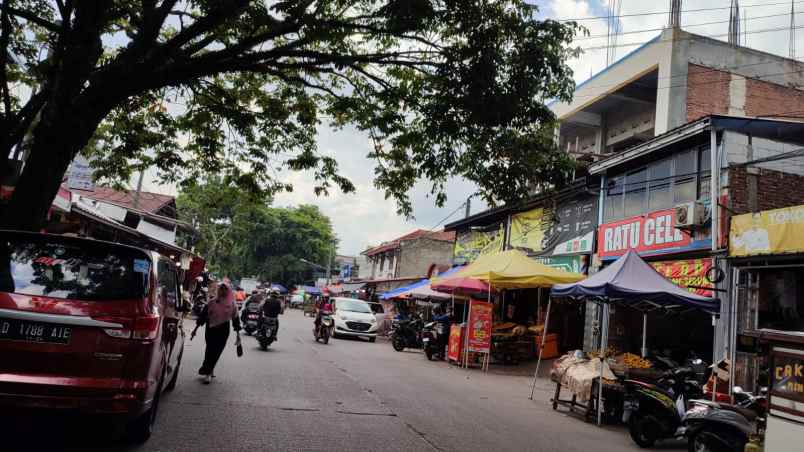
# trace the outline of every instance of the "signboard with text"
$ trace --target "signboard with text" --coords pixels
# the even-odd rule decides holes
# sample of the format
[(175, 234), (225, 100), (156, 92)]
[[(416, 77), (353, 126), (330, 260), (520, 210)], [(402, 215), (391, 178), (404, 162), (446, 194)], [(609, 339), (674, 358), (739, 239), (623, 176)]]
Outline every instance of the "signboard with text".
[(453, 263), (458, 265), (471, 263), (481, 255), (502, 251), (504, 238), (504, 225), (501, 223), (483, 230), (471, 230), (461, 231), (457, 233), (454, 247)]
[(485, 302), (471, 301), (470, 306), (468, 322), (468, 327), (467, 350), (474, 352), (487, 353), (490, 351), (492, 327), (492, 318), (493, 304)]
[(686, 289), (695, 294), (708, 297), (713, 297), (713, 291), (705, 289), (708, 287), (713, 287), (712, 283), (706, 279), (706, 274), (712, 267), (713, 262), (711, 258), (655, 262), (650, 263), (658, 272), (678, 286)]
[(602, 259), (619, 257), (632, 249), (642, 254), (658, 254), (673, 253), (706, 248), (712, 238), (707, 237), (695, 241), (688, 231), (675, 228), (675, 209), (669, 209), (649, 213), (641, 216), (637, 216), (614, 222), (601, 225), (598, 229), (598, 254)]
[(456, 362), (460, 360), (461, 352), (461, 348), (463, 340), (462, 327), (461, 325), (453, 324), (451, 327), (449, 336), (448, 345), (448, 360)]
[(745, 256), (784, 253), (797, 253), (804, 252), (804, 206), (795, 206), (749, 214), (739, 215), (731, 217), (731, 226), (729, 238), (730, 256)]
[(597, 211), (597, 197), (589, 196), (579, 196), (574, 199), (562, 202), (556, 208), (548, 207), (541, 207), (517, 214), (511, 216), (511, 222), (509, 242), (510, 247), (521, 250), (529, 254), (548, 255), (565, 255), (585, 253), (592, 253)]

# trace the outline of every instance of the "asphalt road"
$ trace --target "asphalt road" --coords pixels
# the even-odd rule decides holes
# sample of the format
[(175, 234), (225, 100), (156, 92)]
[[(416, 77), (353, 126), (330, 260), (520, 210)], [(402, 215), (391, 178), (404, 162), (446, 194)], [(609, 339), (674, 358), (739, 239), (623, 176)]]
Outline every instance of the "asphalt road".
[[(535, 400), (528, 400), (531, 379), (521, 376), (482, 373), (477, 370), (463, 370), (442, 362), (428, 362), (420, 351), (395, 352), (385, 340), (371, 343), (364, 340), (334, 339), (327, 345), (315, 343), (311, 336), (312, 319), (293, 309), (280, 318), (279, 340), (267, 351), (261, 351), (252, 337), (244, 337), (245, 356), (237, 358), (233, 347), (228, 346), (216, 371), (217, 377), (211, 385), (202, 385), (196, 374), (203, 355), (203, 335), (187, 343), (177, 388), (162, 399), (156, 431), (150, 441), (141, 446), (130, 446), (115, 438), (111, 430), (93, 420), (81, 421), (82, 429), (56, 432), (45, 435), (25, 438), (36, 447), (38, 440), (52, 444), (49, 450), (160, 451), (273, 451), (277, 450), (378, 451), (622, 451), (637, 450), (623, 428), (599, 428), (574, 416), (552, 410), (548, 401), (554, 388), (547, 379), (538, 381)], [(679, 449), (676, 443), (658, 449)]]

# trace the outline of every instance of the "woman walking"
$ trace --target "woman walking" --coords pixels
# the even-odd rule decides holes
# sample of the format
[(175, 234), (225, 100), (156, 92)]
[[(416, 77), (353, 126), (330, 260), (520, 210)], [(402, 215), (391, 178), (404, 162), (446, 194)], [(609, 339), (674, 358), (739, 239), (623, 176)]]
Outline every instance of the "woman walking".
[[(219, 285), (215, 299), (207, 303), (197, 320), (197, 324), (190, 338), (195, 338), (196, 331), (199, 327), (206, 324), (205, 338), (206, 344), (204, 360), (199, 372), (203, 377), (203, 382), (208, 385), (214, 376), (214, 368), (224, 349), (230, 333), (230, 328), (234, 329), (236, 333), (240, 331), (240, 322), (235, 301), (234, 295), (228, 283), (224, 282)], [(238, 334), (237, 341), (238, 346), (240, 339)]]

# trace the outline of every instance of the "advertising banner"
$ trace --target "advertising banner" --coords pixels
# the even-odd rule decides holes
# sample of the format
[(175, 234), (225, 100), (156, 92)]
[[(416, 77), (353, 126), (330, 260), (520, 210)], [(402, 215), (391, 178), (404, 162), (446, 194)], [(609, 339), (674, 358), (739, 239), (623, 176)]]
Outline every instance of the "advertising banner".
[(563, 255), (585, 253), (592, 253), (597, 211), (597, 197), (585, 196), (566, 202), (562, 202), (557, 209), (541, 207), (511, 216), (511, 229), (509, 241), (510, 246), (530, 254), (553, 255)]
[(712, 268), (713, 262), (711, 258), (700, 259), (654, 262), (650, 263), (657, 271), (675, 284), (690, 291), (695, 294), (708, 297), (713, 297), (713, 291), (704, 288), (714, 286), (706, 277), (708, 271)]
[(503, 250), (504, 230), (504, 225), (501, 223), (484, 231), (472, 230), (459, 232), (456, 237), (454, 250), (453, 263), (457, 265), (466, 264), (471, 262), (481, 255), (497, 252)]
[(453, 324), (450, 329), (448, 344), (448, 360), (456, 362), (460, 360), (461, 351), (461, 347), (463, 340), (462, 329), (461, 325)]
[(588, 269), (588, 256), (582, 255), (574, 255), (570, 256), (538, 256), (534, 257), (534, 260), (547, 266), (574, 273), (586, 274)]
[(731, 218), (731, 225), (729, 237), (730, 256), (746, 256), (781, 253), (793, 253), (804, 252), (804, 206), (791, 207), (735, 216)]
[(707, 247), (710, 243), (711, 237), (700, 240), (694, 240), (688, 231), (675, 228), (675, 209), (669, 209), (649, 213), (643, 216), (639, 216), (601, 225), (598, 229), (598, 255), (602, 258), (618, 257), (632, 248), (642, 254), (658, 254), (678, 252)]
[(486, 353), (490, 352), (491, 337), (492, 329), (492, 316), (493, 304), (491, 303), (476, 301), (472, 300), (470, 304), (470, 308), (468, 322), (468, 344), (467, 351)]
[[(796, 349), (778, 347), (774, 346), (772, 353), (772, 375), (771, 402), (777, 405), (783, 405), (789, 401), (804, 402), (804, 351)], [(797, 415), (804, 415), (800, 410), (800, 406)], [(775, 405), (771, 405), (772, 410)]]

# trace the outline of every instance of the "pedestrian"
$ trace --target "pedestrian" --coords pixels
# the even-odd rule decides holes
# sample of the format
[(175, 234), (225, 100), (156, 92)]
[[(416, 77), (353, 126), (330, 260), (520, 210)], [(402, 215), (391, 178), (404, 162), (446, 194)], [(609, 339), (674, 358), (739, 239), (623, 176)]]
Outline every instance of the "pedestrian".
[[(222, 282), (217, 289), (217, 296), (204, 307), (202, 314), (198, 317), (196, 326), (191, 335), (191, 341), (195, 336), (199, 326), (206, 325), (205, 336), (206, 345), (203, 364), (199, 370), (205, 384), (209, 384), (214, 376), (214, 369), (226, 345), (230, 332), (230, 328), (234, 329), (237, 334), (240, 330), (240, 322), (233, 292), (228, 282)], [(239, 333), (236, 340), (236, 345), (240, 345)]]

